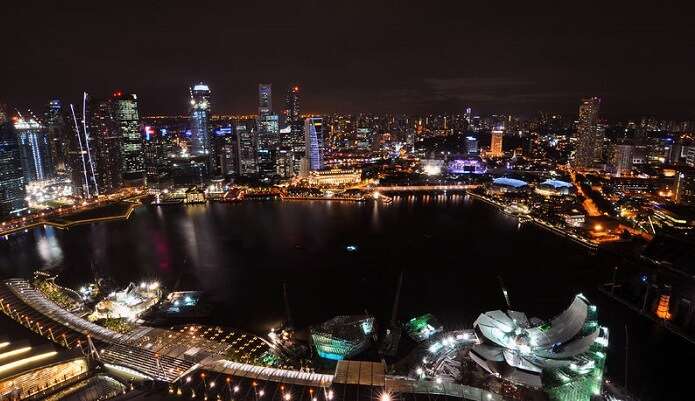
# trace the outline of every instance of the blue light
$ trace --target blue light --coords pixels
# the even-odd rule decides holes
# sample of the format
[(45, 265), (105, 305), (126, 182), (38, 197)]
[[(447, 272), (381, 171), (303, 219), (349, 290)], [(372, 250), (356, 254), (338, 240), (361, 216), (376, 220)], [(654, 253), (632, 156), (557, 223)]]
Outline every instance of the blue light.
[(647, 274), (643, 273), (640, 275), (640, 279), (642, 283), (647, 283), (648, 278)]
[(319, 356), (325, 359), (334, 360), (338, 361), (339, 360), (343, 360), (344, 358), (344, 356), (337, 354), (333, 353), (329, 353), (318, 351)]
[(348, 245), (347, 247), (346, 245), (346, 250), (350, 252), (354, 252), (357, 251), (357, 246), (355, 245)]

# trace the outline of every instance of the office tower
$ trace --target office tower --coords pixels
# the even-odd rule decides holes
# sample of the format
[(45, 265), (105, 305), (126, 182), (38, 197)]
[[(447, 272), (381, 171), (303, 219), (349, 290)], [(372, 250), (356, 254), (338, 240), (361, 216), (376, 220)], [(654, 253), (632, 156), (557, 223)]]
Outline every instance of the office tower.
[(490, 156), (495, 157), (500, 157), (504, 155), (502, 146), (503, 142), (503, 131), (499, 129), (494, 129), (491, 133)]
[(190, 127), (191, 133), (189, 154), (192, 156), (205, 156), (212, 157), (210, 131), (211, 102), (210, 102), (211, 92), (207, 84), (201, 82), (190, 87), (190, 100), (191, 108)]
[(25, 194), (25, 184), (17, 135), (12, 124), (9, 119), (4, 106), (0, 103), (0, 217), (4, 217), (12, 214), (20, 213), (26, 209)]
[(26, 183), (48, 179), (53, 177), (53, 164), (51, 159), (50, 148), (45, 128), (35, 118), (20, 116), (14, 123), (14, 127), (17, 134), (17, 138), (24, 177)]
[(258, 171), (263, 177), (268, 178), (276, 175), (276, 155), (279, 145), (279, 116), (271, 114), (259, 117), (258, 125), (257, 148), (257, 155)]
[(465, 139), (465, 148), (466, 154), (471, 155), (476, 155), (478, 152), (478, 142), (477, 138), (471, 136), (467, 136)]
[(272, 89), (271, 84), (259, 84), (259, 106), (257, 144), (257, 152), (256, 156), (258, 172), (263, 178), (269, 178), (276, 175), (276, 154), (280, 141), (279, 133), (280, 129), (279, 124), (279, 116), (272, 114)]
[(236, 153), (237, 165), (237, 171), (238, 175), (247, 177), (255, 175), (258, 171), (257, 167), (256, 158), (255, 128), (253, 121), (241, 121), (234, 126), (236, 138), (236, 143), (237, 149)]
[(236, 153), (237, 149), (236, 142), (236, 137), (234, 133), (234, 127), (230, 125), (215, 128), (214, 141), (214, 147), (217, 158), (216, 163), (219, 168), (221, 174), (226, 176), (236, 173)]
[(633, 160), (634, 146), (631, 144), (613, 144), (613, 150), (612, 167), (613, 171), (616, 176), (627, 176), (631, 175), (632, 168), (633, 164)]
[(603, 132), (598, 125), (598, 116), (600, 104), (600, 99), (596, 97), (582, 99), (579, 109), (577, 132), (578, 139), (575, 157), (575, 166), (581, 168), (587, 168), (592, 167), (600, 162)]
[(71, 132), (60, 100), (54, 99), (49, 102), (48, 108), (45, 114), (45, 124), (49, 143), (49, 147), (55, 173), (62, 175), (70, 175), (70, 165), (68, 162), (68, 148), (69, 140), (68, 136)]
[(307, 171), (317, 171), (323, 168), (323, 120), (319, 116), (305, 119), (304, 129), (305, 139), (305, 158)]
[(126, 94), (121, 91), (114, 92), (110, 101), (112, 108), (114, 122), (117, 133), (121, 138), (121, 152), (122, 176), (124, 180), (137, 180), (144, 178), (145, 170), (143, 148), (143, 142), (140, 127), (140, 122), (137, 97), (135, 94)]
[(94, 153), (97, 184), (100, 193), (111, 193), (121, 188), (123, 184), (123, 175), (122, 144), (123, 140), (115, 114), (115, 102), (111, 99), (92, 99), (89, 104), (89, 135), (94, 141)]
[(285, 115), (288, 125), (291, 125), (299, 120), (300, 120), (300, 102), (299, 98), (300, 92), (300, 87), (297, 85), (293, 85), (289, 87), (287, 97), (286, 104)]
[(303, 127), (304, 123), (301, 117), (300, 106), (300, 87), (297, 85), (291, 85), (288, 90), (286, 109), (285, 113), (289, 130), (288, 137), (282, 141), (283, 149), (289, 150), (292, 157), (291, 163), (292, 175), (298, 174), (300, 169), (302, 159), (304, 155), (304, 136)]
[(258, 91), (259, 89), (259, 108), (258, 113), (259, 117), (263, 117), (272, 114), (272, 84), (259, 84)]

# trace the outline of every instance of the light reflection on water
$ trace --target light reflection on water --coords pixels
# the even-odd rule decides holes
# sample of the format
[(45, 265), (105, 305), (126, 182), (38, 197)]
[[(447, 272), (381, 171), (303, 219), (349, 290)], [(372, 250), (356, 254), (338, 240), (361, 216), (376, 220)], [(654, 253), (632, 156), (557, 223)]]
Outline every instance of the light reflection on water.
[(54, 227), (47, 226), (44, 230), (43, 235), (39, 236), (36, 242), (36, 250), (41, 259), (42, 263), (41, 264), (43, 268), (51, 268), (60, 265), (63, 260), (63, 252), (60, 244), (56, 237)]

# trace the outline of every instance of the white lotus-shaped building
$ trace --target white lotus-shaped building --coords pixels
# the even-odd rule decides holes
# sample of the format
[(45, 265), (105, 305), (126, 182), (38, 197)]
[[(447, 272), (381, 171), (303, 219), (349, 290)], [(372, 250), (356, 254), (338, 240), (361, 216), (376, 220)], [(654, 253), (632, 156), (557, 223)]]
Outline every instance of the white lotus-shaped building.
[(580, 293), (565, 311), (549, 321), (544, 322), (534, 318), (530, 319), (522, 312), (497, 310), (481, 314), (473, 325), (479, 332), (483, 343), (472, 348), (470, 352), (471, 358), (489, 373), (526, 386), (545, 389), (553, 399), (587, 400), (594, 394), (600, 391), (605, 357), (605, 348), (608, 343), (608, 330), (598, 325), (596, 308)]

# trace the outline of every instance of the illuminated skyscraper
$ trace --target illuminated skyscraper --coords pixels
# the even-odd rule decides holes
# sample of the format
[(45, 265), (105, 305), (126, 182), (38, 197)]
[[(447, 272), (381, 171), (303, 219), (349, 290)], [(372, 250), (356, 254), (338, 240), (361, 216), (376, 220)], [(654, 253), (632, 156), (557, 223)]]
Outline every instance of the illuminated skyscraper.
[(94, 99), (90, 101), (89, 108), (89, 133), (95, 144), (95, 149), (94, 156), (96, 160), (95, 166), (96, 170), (97, 182), (100, 193), (110, 193), (120, 189), (123, 183), (122, 176), (123, 176), (122, 149), (123, 137), (120, 132), (119, 125), (116, 120), (114, 111), (115, 102), (110, 98), (105, 99)]
[(300, 93), (300, 87), (297, 85), (293, 85), (289, 87), (288, 91), (286, 104), (285, 115), (288, 124), (291, 125), (299, 120), (300, 120), (300, 101), (299, 97)]
[(191, 121), (190, 119), (191, 128), (191, 144), (189, 152), (191, 156), (201, 156), (206, 155), (210, 156), (211, 152), (211, 142), (209, 125), (211, 112), (211, 104), (210, 102), (211, 92), (207, 84), (201, 82), (190, 87)]
[(598, 116), (600, 104), (600, 99), (596, 97), (582, 99), (579, 109), (577, 132), (578, 139), (575, 157), (575, 166), (582, 168), (589, 168), (600, 162), (602, 142), (602, 130), (599, 129), (598, 122)]
[(268, 178), (276, 175), (276, 155), (279, 145), (279, 115), (268, 114), (259, 117), (258, 125), (257, 148), (257, 160), (259, 173), (264, 177)]
[(504, 155), (502, 146), (503, 142), (503, 131), (498, 129), (491, 131), (491, 134), (490, 155), (494, 157), (500, 157)]
[(70, 165), (68, 162), (68, 148), (69, 140), (68, 136), (71, 132), (67, 123), (66, 116), (61, 104), (60, 100), (55, 99), (50, 101), (45, 116), (45, 122), (52, 162), (56, 174), (70, 175)]
[(14, 123), (14, 127), (17, 134), (23, 173), (26, 183), (52, 178), (53, 174), (53, 164), (51, 159), (50, 148), (45, 128), (34, 117), (20, 117)]
[(252, 120), (250, 121), (241, 121), (235, 125), (234, 130), (235, 130), (237, 150), (237, 173), (241, 176), (252, 176), (258, 173), (256, 158), (255, 128)]
[(258, 113), (259, 117), (263, 117), (272, 114), (272, 84), (259, 84), (259, 108)]
[(304, 129), (305, 139), (305, 158), (308, 171), (316, 171), (323, 168), (323, 120), (319, 116), (305, 119)]
[(285, 115), (289, 131), (283, 139), (282, 148), (287, 151), (287, 155), (291, 156), (291, 175), (295, 175), (299, 173), (302, 159), (304, 155), (304, 136), (303, 127), (304, 123), (301, 117), (300, 110), (300, 87), (297, 85), (291, 85), (288, 90), (287, 101)]
[(21, 161), (17, 135), (12, 124), (4, 110), (3, 104), (0, 104), (0, 218), (8, 215), (18, 213), (26, 209), (25, 196), (25, 184)]
[(275, 176), (277, 172), (276, 163), (276, 154), (279, 146), (280, 140), (279, 134), (280, 130), (279, 123), (279, 116), (272, 113), (272, 88), (271, 84), (259, 84), (259, 109), (258, 124), (257, 147), (257, 165), (259, 174), (266, 179)]
[(143, 141), (140, 129), (140, 123), (137, 96), (134, 94), (125, 94), (121, 91), (114, 92), (111, 100), (112, 104), (114, 121), (118, 134), (121, 138), (121, 154), (122, 174), (124, 179), (129, 180), (143, 178), (145, 171), (143, 147)]

